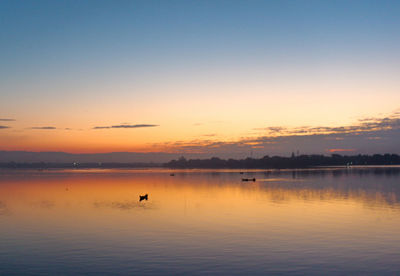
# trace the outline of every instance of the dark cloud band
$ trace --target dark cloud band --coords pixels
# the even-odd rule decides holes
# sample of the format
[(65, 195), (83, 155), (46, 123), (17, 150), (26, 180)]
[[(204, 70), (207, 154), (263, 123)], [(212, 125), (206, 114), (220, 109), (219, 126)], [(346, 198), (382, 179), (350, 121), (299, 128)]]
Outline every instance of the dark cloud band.
[(57, 128), (55, 127), (49, 126), (46, 126), (42, 127), (33, 127), (30, 129), (41, 130), (54, 130)]
[(395, 129), (400, 129), (400, 115), (394, 112), (391, 116), (383, 118), (367, 118), (359, 120), (357, 124), (348, 126), (330, 127), (321, 126), (319, 127), (310, 127), (306, 126), (293, 128), (282, 127), (278, 126), (274, 127), (258, 128), (254, 130), (261, 130), (266, 132), (266, 137), (277, 137), (281, 136), (302, 135), (308, 135), (331, 134), (347, 134), (373, 131), (377, 131)]

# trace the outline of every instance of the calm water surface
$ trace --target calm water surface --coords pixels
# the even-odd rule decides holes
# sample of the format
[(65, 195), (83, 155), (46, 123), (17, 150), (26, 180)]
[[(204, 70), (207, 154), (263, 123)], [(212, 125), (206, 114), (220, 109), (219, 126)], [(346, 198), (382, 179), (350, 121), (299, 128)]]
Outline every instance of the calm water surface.
[[(64, 275), (85, 274), (133, 275), (154, 274), (172, 275), (187, 274), (248, 274), (390, 274), (400, 274), (400, 167), (325, 169), (286, 171), (247, 171), (242, 175), (237, 171), (228, 170), (214, 171), (209, 170), (175, 171), (175, 177), (167, 170), (140, 170), (8, 171), (0, 171), (0, 275)], [(257, 182), (241, 182), (242, 177), (256, 177)], [(139, 196), (148, 193), (149, 199), (139, 202)]]

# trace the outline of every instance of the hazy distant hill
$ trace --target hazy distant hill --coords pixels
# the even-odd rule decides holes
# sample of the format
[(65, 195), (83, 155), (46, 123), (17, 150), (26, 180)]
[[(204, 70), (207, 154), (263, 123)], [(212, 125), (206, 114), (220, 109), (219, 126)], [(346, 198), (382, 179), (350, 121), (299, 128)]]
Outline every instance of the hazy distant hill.
[(146, 153), (124, 152), (101, 153), (87, 154), (76, 154), (61, 152), (39, 152), (17, 151), (0, 151), (0, 162), (26, 162), (30, 163), (35, 162), (44, 162), (61, 163), (76, 162), (83, 163), (100, 162), (133, 163), (137, 162), (144, 163), (152, 162), (157, 163), (163, 163), (180, 157), (180, 154), (166, 153)]

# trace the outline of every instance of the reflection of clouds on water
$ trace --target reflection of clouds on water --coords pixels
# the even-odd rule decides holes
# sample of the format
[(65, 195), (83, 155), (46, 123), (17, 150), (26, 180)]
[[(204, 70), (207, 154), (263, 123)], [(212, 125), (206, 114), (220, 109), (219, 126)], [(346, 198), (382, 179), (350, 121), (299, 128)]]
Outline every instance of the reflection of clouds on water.
[(395, 188), (391, 185), (385, 185), (378, 183), (374, 185), (353, 179), (353, 182), (345, 182), (335, 183), (329, 182), (322, 184), (319, 182), (301, 182), (296, 184), (288, 182), (268, 182), (260, 183), (258, 188), (265, 191), (265, 196), (271, 201), (275, 203), (284, 203), (292, 200), (315, 201), (353, 200), (362, 202), (365, 205), (372, 208), (377, 207), (385, 207), (400, 208), (400, 188)]
[[(258, 172), (263, 174), (265, 178), (269, 178), (274, 177), (281, 178), (282, 176), (286, 177), (290, 176), (294, 179), (301, 177), (302, 178), (315, 176), (322, 177), (337, 177), (353, 175), (362, 177), (363, 176), (371, 176), (373, 175), (379, 177), (379, 176), (386, 177), (398, 177), (400, 174), (400, 166), (378, 166), (374, 167), (362, 166), (354, 166), (349, 168), (343, 167), (323, 167), (319, 168), (297, 169), (268, 170), (263, 172)], [(253, 174), (258, 173), (254, 172)], [(250, 174), (253, 172), (249, 172)]]
[(41, 200), (43, 201), (32, 202), (31, 204), (32, 206), (44, 209), (52, 209), (55, 205), (56, 204), (52, 201), (48, 200)]
[(342, 200), (353, 200), (362, 202), (366, 206), (371, 208), (380, 207), (400, 208), (400, 187), (398, 184), (400, 173), (400, 166), (389, 167), (354, 167), (349, 169), (343, 168), (330, 168), (287, 170), (272, 170), (261, 173), (264, 178), (257, 178), (256, 172), (254, 175), (257, 180), (255, 183), (247, 184), (241, 187), (250, 188), (257, 188), (265, 191), (266, 199), (276, 203), (283, 203), (291, 200), (298, 199), (306, 201), (312, 201), (319, 200), (323, 201)]
[(153, 204), (148, 202), (144, 203), (139, 202), (135, 201), (97, 201), (93, 203), (94, 207), (99, 208), (108, 208), (122, 210), (145, 209), (155, 209)]
[(0, 201), (0, 215), (9, 215), (11, 213), (7, 206), (4, 202)]

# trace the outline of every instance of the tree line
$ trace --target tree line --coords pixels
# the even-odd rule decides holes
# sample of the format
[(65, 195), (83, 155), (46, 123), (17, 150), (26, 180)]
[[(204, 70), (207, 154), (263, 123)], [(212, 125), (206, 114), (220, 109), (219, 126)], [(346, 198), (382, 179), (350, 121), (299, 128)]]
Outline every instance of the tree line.
[(173, 160), (165, 164), (164, 166), (170, 168), (303, 168), (319, 166), (341, 166), (364, 165), (400, 165), (400, 156), (396, 154), (387, 154), (361, 155), (348, 156), (336, 154), (329, 155), (331, 156), (319, 155), (303, 155), (287, 157), (277, 156), (269, 156), (267, 155), (259, 159), (254, 158), (238, 159), (222, 159), (215, 157), (208, 159), (190, 159), (188, 160), (183, 157), (177, 160)]

